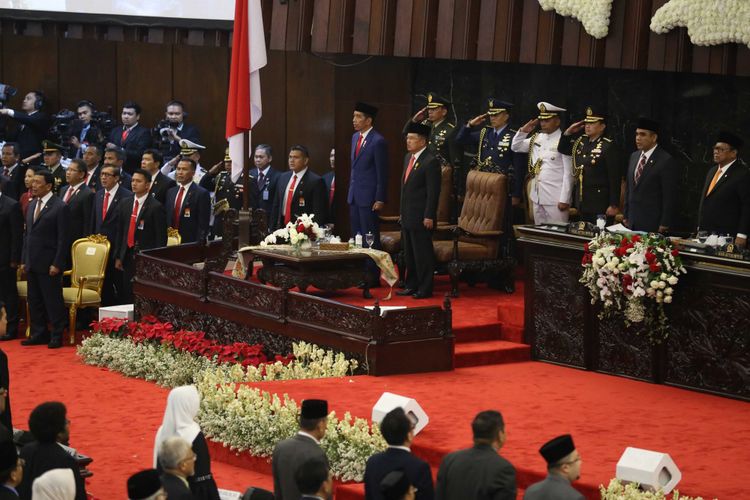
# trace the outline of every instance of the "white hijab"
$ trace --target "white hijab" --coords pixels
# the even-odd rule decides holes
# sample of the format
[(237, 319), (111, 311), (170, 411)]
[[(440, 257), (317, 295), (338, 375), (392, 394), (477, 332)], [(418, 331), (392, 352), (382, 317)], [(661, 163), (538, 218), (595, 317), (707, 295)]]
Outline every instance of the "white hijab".
[(32, 500), (74, 500), (76, 493), (76, 486), (73, 471), (69, 469), (58, 468), (47, 471), (34, 480), (32, 486)]
[(195, 419), (200, 407), (200, 397), (195, 385), (175, 387), (169, 394), (162, 424), (157, 431), (154, 447), (154, 467), (158, 467), (158, 452), (161, 445), (166, 439), (176, 436), (181, 437), (191, 444), (201, 430)]

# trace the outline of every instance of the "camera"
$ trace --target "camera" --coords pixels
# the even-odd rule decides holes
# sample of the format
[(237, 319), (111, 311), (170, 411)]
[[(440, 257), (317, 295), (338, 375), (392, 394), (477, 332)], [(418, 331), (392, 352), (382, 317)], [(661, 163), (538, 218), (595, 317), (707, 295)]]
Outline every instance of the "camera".
[(17, 94), (17, 89), (8, 85), (0, 83), (0, 108), (4, 107), (5, 102)]
[(69, 143), (71, 135), (70, 131), (71, 129), (71, 125), (76, 116), (75, 112), (67, 109), (62, 109), (56, 114), (52, 116), (53, 120), (53, 124), (48, 133), (49, 137), (55, 142), (62, 145)]

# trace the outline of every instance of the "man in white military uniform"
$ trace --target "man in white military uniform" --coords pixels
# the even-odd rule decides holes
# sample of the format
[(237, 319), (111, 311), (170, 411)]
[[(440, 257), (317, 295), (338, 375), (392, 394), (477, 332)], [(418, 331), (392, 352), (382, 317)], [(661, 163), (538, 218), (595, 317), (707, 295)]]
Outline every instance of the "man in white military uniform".
[[(568, 219), (574, 181), (571, 157), (559, 153), (557, 149), (561, 136), (559, 113), (567, 110), (545, 102), (538, 102), (539, 116), (527, 122), (514, 136), (511, 146), (512, 151), (520, 153), (528, 153), (528, 169), (531, 176), (529, 199), (532, 205), (534, 224), (553, 223), (567, 223)], [(538, 123), (540, 131), (532, 133)]]

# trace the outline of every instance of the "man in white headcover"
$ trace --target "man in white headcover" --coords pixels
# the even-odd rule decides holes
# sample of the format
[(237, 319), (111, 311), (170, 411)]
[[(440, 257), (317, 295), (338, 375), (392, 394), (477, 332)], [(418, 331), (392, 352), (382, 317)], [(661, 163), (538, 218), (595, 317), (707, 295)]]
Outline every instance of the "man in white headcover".
[(32, 498), (35, 500), (74, 500), (76, 496), (76, 484), (72, 470), (59, 468), (50, 470), (44, 473), (34, 480), (32, 487)]

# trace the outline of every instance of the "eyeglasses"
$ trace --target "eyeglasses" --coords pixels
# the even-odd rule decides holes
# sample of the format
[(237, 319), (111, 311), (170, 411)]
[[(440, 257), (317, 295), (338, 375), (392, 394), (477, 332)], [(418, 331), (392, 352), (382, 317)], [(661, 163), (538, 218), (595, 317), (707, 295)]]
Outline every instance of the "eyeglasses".
[(100, 173), (100, 177), (116, 177), (119, 175), (105, 172), (101, 172), (103, 173)]

